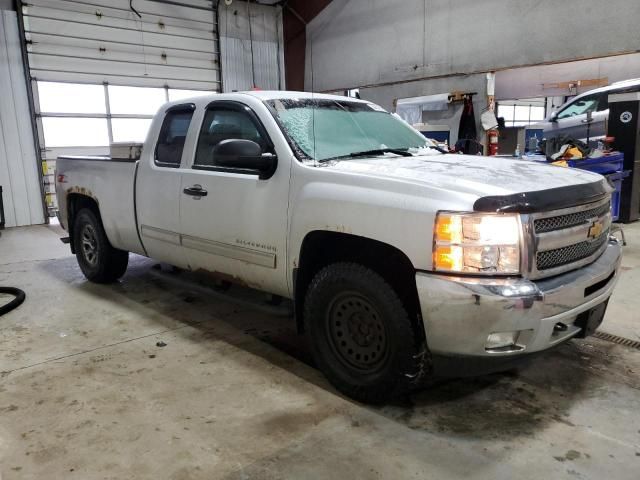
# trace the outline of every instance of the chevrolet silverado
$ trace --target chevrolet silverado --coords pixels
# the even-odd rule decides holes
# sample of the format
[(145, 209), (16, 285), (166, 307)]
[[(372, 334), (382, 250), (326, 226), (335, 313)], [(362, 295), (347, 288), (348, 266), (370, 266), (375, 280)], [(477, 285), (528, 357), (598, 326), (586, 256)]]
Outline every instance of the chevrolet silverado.
[(461, 365), (460, 373), (472, 373), (479, 364), (495, 368), (594, 331), (600, 325), (615, 284), (622, 248), (611, 235), (610, 186), (602, 176), (583, 171), (506, 158), (466, 156), (446, 153), (399, 118), (371, 102), (343, 97), (308, 93), (263, 91), (212, 95), (167, 103), (155, 116), (140, 154), (105, 157), (59, 157), (56, 176), (60, 218), (83, 274), (93, 282), (114, 282), (126, 272), (129, 252), (147, 256), (184, 269), (205, 271), (256, 289), (292, 300), (298, 329), (308, 335), (315, 363), (338, 390), (360, 401), (380, 402), (423, 384), (428, 379)]

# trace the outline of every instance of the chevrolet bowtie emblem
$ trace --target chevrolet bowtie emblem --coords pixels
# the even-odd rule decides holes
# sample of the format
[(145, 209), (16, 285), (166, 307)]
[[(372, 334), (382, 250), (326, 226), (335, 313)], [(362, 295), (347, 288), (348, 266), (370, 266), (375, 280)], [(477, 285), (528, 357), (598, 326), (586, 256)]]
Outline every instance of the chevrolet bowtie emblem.
[(594, 239), (600, 236), (603, 231), (604, 227), (601, 221), (593, 221), (593, 222), (588, 231), (588, 238), (593, 239)]

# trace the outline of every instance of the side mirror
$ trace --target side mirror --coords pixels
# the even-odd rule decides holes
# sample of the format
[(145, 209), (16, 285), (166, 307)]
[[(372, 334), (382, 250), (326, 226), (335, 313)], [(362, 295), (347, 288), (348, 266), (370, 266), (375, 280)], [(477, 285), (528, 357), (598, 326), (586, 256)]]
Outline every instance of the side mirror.
[(263, 154), (260, 146), (254, 141), (242, 139), (227, 139), (218, 143), (214, 148), (212, 153), (216, 165), (232, 168), (255, 170), (259, 172), (259, 178), (264, 179), (269, 178), (273, 173), (277, 165), (277, 157), (272, 154)]
[(557, 116), (559, 112), (555, 111), (551, 114), (549, 121), (552, 122), (556, 123), (558, 120)]

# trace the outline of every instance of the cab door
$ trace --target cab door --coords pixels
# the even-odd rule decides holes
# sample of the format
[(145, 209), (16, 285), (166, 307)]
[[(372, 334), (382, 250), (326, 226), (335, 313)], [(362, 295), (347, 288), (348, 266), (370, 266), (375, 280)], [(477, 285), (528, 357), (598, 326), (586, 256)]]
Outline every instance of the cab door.
[[(205, 111), (191, 166), (182, 171), (180, 211), (182, 242), (191, 270), (202, 270), (231, 277), (236, 281), (258, 289), (286, 296), (288, 292), (285, 271), (286, 264), (287, 212), (290, 163), (286, 151), (277, 151), (258, 115), (246, 104), (236, 101), (221, 100), (212, 102)], [(240, 139), (251, 140), (259, 144), (263, 153), (276, 154), (279, 158), (277, 167), (270, 178), (260, 179), (257, 171), (235, 169), (218, 165), (214, 152), (214, 146), (226, 139)]]
[(140, 162), (136, 181), (135, 204), (139, 235), (147, 256), (177, 266), (186, 268), (188, 262), (180, 243), (180, 203), (182, 199), (181, 188), (181, 169), (183, 158), (188, 156), (186, 152), (193, 150), (184, 147), (195, 142), (196, 131), (192, 133), (193, 139), (189, 139), (189, 131), (195, 108), (193, 104), (173, 106), (167, 111), (159, 126), (153, 124), (149, 138), (157, 138), (156, 145), (146, 143), (143, 152), (148, 152)]

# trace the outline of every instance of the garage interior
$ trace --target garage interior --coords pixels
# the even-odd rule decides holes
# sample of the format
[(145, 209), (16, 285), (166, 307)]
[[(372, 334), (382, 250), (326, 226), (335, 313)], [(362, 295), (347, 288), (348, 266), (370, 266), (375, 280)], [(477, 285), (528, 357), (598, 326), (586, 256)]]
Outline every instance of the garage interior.
[[(617, 283), (601, 327), (590, 337), (571, 340), (506, 371), (471, 377), (437, 378), (426, 387), (381, 405), (364, 405), (338, 392), (313, 363), (308, 336), (298, 331), (291, 301), (238, 285), (225, 290), (198, 275), (143, 256), (131, 255), (126, 275), (112, 285), (87, 282), (64, 238), (70, 235), (59, 225), (55, 159), (68, 155), (109, 156), (112, 142), (143, 143), (155, 113), (167, 101), (240, 91), (283, 90), (325, 93), (370, 101), (400, 115), (403, 104), (419, 131), (451, 148), (464, 138), (461, 118), (470, 110), (480, 155), (490, 155), (491, 131), (497, 131), (497, 154), (506, 158), (524, 155), (527, 129), (548, 118), (568, 100), (591, 90), (640, 77), (639, 4), (630, 0), (543, 2), (408, 0), (256, 0), (0, 0), (0, 286), (19, 288), (27, 294), (23, 304), (0, 317), (0, 479), (117, 478), (225, 479), (328, 478), (518, 478), (637, 479), (640, 468), (640, 296), (640, 201), (640, 147), (618, 135), (613, 148), (624, 153), (625, 178), (621, 182), (622, 217), (613, 235), (626, 240)], [(504, 122), (499, 128), (484, 128), (485, 111)], [(14, 298), (0, 293), (0, 307)]]

